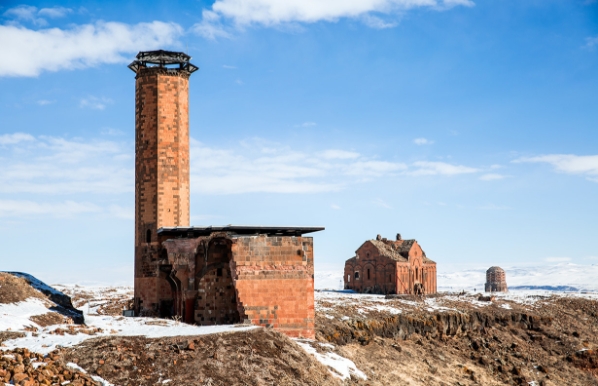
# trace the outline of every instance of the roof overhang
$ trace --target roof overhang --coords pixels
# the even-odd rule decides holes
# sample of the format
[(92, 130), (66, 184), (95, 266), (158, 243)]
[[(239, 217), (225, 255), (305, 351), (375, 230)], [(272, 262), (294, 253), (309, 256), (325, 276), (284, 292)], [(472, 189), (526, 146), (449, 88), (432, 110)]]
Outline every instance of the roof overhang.
[(158, 235), (164, 236), (181, 237), (189, 238), (194, 237), (206, 236), (216, 232), (225, 232), (238, 235), (256, 235), (279, 236), (301, 236), (304, 234), (325, 230), (325, 227), (304, 227), (282, 226), (251, 226), (229, 225), (223, 226), (214, 226), (198, 227), (194, 226), (188, 227), (162, 227), (157, 230)]

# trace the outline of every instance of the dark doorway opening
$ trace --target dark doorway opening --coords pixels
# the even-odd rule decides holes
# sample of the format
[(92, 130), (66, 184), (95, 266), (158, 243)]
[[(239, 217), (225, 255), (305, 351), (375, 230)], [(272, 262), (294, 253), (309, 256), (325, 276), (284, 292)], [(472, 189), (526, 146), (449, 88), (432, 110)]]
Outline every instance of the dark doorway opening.
[(229, 240), (223, 238), (211, 240), (203, 263), (203, 267), (196, 278), (197, 286), (197, 293), (194, 316), (195, 322), (202, 325), (227, 324), (239, 323), (241, 320), (237, 303), (237, 297), (230, 268), (230, 261), (232, 257), (231, 245)]

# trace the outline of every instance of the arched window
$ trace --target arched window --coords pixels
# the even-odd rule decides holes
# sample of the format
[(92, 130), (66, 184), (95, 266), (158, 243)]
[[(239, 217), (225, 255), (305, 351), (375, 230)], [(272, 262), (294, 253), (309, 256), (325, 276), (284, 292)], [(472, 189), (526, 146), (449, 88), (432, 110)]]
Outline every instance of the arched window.
[(419, 272), (417, 267), (416, 268), (415, 276), (415, 280), (418, 280), (418, 276)]
[(146, 232), (146, 241), (147, 243), (151, 243), (151, 230), (148, 229)]
[(367, 279), (370, 280), (370, 270), (368, 267), (367, 272)]
[(350, 282), (351, 275), (347, 275), (347, 282)]
[(356, 271), (354, 274), (355, 280), (359, 280), (359, 272)]

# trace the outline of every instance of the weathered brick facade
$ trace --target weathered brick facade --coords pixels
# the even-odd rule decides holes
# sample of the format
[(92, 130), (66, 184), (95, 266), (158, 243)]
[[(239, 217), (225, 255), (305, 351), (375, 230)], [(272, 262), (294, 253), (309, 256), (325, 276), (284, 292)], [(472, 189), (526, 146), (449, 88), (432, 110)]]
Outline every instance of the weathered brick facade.
[(362, 244), (356, 252), (356, 256), (346, 261), (344, 273), (344, 289), (351, 289), (360, 292), (384, 294), (432, 294), (437, 292), (436, 271), (436, 263), (428, 259), (416, 240), (402, 240), (399, 234), (394, 242), (378, 236), (375, 240), (369, 240)]
[(136, 72), (135, 276), (134, 303), (135, 314), (165, 317), (179, 316), (184, 322), (206, 325), (244, 322), (275, 328), (291, 336), (314, 337), (314, 316), (313, 239), (302, 234), (324, 229), (317, 228), (223, 227), (218, 229), (189, 227), (189, 166), (188, 87), (189, 77), (197, 68), (188, 62), (189, 57), (181, 53), (155, 51), (140, 53), (129, 67)]
[(151, 67), (140, 65), (136, 72), (136, 111), (135, 204), (135, 298), (154, 303), (158, 303), (169, 296), (170, 288), (158, 279), (159, 273), (151, 263), (156, 259), (160, 246), (157, 234), (159, 227), (189, 225), (189, 142), (188, 119), (188, 84), (190, 72), (183, 69), (171, 69), (159, 66)]
[(487, 270), (486, 275), (485, 292), (508, 292), (508, 289), (506, 281), (506, 275), (505, 271), (501, 268), (497, 266), (493, 266)]
[(167, 252), (167, 260), (161, 264), (171, 266), (176, 273), (172, 279), (188, 290), (182, 292), (183, 298), (179, 300), (177, 313), (184, 316), (185, 322), (209, 325), (245, 321), (257, 325), (273, 327), (291, 336), (314, 337), (314, 292), (313, 239), (309, 237), (254, 235), (239, 235), (232, 232), (216, 232), (206, 236), (168, 239), (163, 244)]

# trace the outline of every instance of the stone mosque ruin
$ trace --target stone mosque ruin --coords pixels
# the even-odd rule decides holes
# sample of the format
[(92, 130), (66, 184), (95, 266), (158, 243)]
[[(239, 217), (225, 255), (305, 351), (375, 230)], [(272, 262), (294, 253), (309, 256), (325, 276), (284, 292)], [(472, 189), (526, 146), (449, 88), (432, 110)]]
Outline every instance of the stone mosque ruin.
[(199, 68), (190, 63), (190, 56), (183, 53), (159, 50), (139, 53), (129, 68), (136, 73), (135, 112), (135, 255), (134, 314), (178, 318), (184, 322), (205, 325), (229, 323), (247, 323), (274, 328), (290, 336), (314, 338), (314, 278), (313, 239), (303, 235), (325, 229), (320, 227), (213, 226), (203, 227), (190, 226), (189, 122), (188, 101), (189, 77)]
[(508, 292), (506, 280), (506, 276), (505, 271), (501, 268), (497, 266), (493, 266), (486, 271), (486, 275), (485, 292)]
[(436, 263), (428, 258), (416, 240), (403, 240), (400, 234), (396, 235), (396, 240), (388, 240), (378, 235), (375, 240), (369, 240), (363, 243), (357, 250), (354, 256), (346, 261), (344, 272), (344, 288), (363, 293), (388, 294), (403, 294), (422, 295), (433, 294), (437, 292)]

